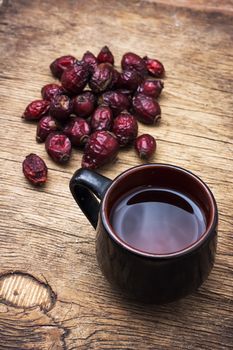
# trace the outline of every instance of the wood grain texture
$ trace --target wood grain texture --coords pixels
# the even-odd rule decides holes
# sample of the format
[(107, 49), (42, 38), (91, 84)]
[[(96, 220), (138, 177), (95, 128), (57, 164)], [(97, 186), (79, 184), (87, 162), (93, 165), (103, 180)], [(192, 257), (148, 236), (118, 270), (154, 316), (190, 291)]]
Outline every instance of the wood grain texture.
[[(1, 105), (0, 150), (1, 176), (0, 219), (0, 238), (1, 274), (17, 271), (28, 274), (50, 286), (56, 295), (56, 303), (50, 311), (43, 311), (36, 306), (29, 309), (18, 308), (0, 303), (0, 350), (49, 349), (83, 350), (96, 349), (146, 349), (150, 350), (197, 349), (210, 350), (233, 349), (233, 254), (232, 223), (233, 205), (232, 201), (233, 161), (233, 119), (232, 115), (233, 63), (233, 2), (229, 0), (169, 1), (127, 1), (101, 0), (71, 1), (54, 0), (48, 1), (0, 1), (0, 101)], [(220, 213), (218, 252), (215, 266), (208, 280), (196, 293), (178, 302), (162, 306), (147, 306), (134, 303), (110, 288), (99, 270), (95, 256), (95, 233), (71, 197), (68, 184), (73, 173), (80, 165), (81, 151), (74, 151), (70, 163), (65, 167), (58, 166), (49, 159), (43, 147), (35, 142), (35, 124), (24, 123), (20, 117), (26, 105), (32, 100), (40, 97), (40, 89), (45, 83), (52, 82), (48, 67), (51, 61), (59, 55), (71, 53), (79, 57), (90, 48), (95, 54), (105, 44), (111, 47), (118, 65), (123, 52), (134, 51), (141, 55), (147, 54), (162, 60), (166, 68), (165, 90), (160, 100), (162, 111), (161, 126), (149, 127), (140, 124), (140, 132), (149, 132), (158, 138), (158, 149), (153, 161), (174, 164), (188, 168), (206, 181), (215, 195)], [(21, 163), (25, 156), (33, 151), (44, 158), (49, 168), (49, 180), (44, 188), (34, 189), (22, 176)], [(133, 150), (123, 150), (115, 164), (100, 171), (111, 179), (129, 167), (140, 163)]]

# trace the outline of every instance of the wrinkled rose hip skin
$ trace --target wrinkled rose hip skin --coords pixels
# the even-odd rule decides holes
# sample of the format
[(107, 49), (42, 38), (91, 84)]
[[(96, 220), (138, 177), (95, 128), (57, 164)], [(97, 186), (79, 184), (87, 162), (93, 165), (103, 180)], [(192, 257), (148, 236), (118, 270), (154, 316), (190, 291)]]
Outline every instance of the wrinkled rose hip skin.
[(160, 80), (151, 80), (147, 79), (139, 86), (137, 90), (138, 92), (143, 94), (154, 98), (158, 98), (160, 95), (164, 87), (164, 83)]
[(101, 63), (103, 64), (99, 64), (95, 70), (89, 82), (89, 85), (91, 89), (94, 93), (100, 93), (106, 90), (111, 86), (113, 77), (113, 68), (110, 64), (106, 63)]
[(97, 67), (98, 64), (97, 59), (94, 55), (94, 54), (89, 51), (85, 52), (82, 58), (82, 61), (86, 63), (88, 65), (88, 69), (90, 73), (93, 73)]
[(143, 78), (142, 77), (137, 71), (133, 69), (134, 70), (125, 70), (121, 73), (120, 78), (118, 82), (118, 86), (121, 88), (127, 89), (133, 92), (134, 91), (137, 89), (138, 85), (142, 82)]
[(121, 61), (121, 65), (123, 70), (131, 70), (135, 69), (137, 71), (142, 75), (145, 75), (147, 71), (146, 64), (146, 63), (141, 57), (134, 53), (130, 52), (124, 54)]
[(65, 134), (59, 133), (54, 132), (49, 134), (46, 140), (45, 145), (46, 150), (49, 155), (55, 162), (60, 163), (66, 163), (70, 158), (71, 152), (72, 146), (71, 148), (71, 143), (69, 139)]
[(98, 64), (99, 63), (109, 63), (113, 65), (114, 65), (114, 57), (112, 53), (109, 49), (108, 46), (104, 46), (99, 53), (97, 57)]
[(133, 92), (127, 89), (120, 88), (116, 90), (115, 91), (120, 93), (124, 95), (128, 98), (129, 101), (131, 101), (132, 96)]
[(99, 102), (102, 104), (108, 105), (111, 109), (113, 112), (114, 116), (116, 116), (125, 110), (128, 110), (130, 106), (130, 102), (128, 97), (125, 95), (117, 91), (107, 91), (100, 97)]
[(37, 142), (44, 142), (49, 134), (54, 131), (58, 130), (58, 127), (55, 120), (52, 116), (46, 116), (41, 119), (40, 120), (37, 126), (36, 138)]
[(107, 131), (96, 131), (89, 138), (84, 150), (84, 154), (82, 160), (82, 167), (85, 168), (95, 169), (113, 161), (116, 157), (119, 149), (119, 145), (115, 136)]
[(95, 95), (91, 92), (90, 91), (86, 91), (81, 94), (77, 96), (73, 99), (73, 110), (76, 115), (80, 117), (85, 118), (89, 117), (93, 112), (95, 108), (96, 103), (96, 99)]
[[(135, 150), (141, 158), (149, 159), (156, 150), (156, 141), (151, 135), (145, 134), (138, 137), (138, 121), (147, 124), (155, 124), (161, 117), (161, 111), (160, 106), (156, 100), (160, 95), (164, 87), (163, 81), (156, 79), (163, 76), (165, 71), (162, 63), (156, 59), (152, 59), (146, 56), (142, 57), (132, 52), (126, 52), (122, 57), (121, 64), (122, 70), (118, 71), (114, 66), (114, 57), (108, 46), (104, 46), (96, 57), (90, 50), (84, 53), (81, 61), (70, 55), (58, 57), (49, 65), (53, 76), (61, 80), (61, 85), (54, 83), (44, 85), (41, 90), (42, 99), (31, 102), (26, 108), (22, 117), (27, 120), (38, 121), (36, 136), (38, 142), (45, 142), (45, 148), (52, 159), (58, 163), (66, 163), (71, 156), (72, 146), (83, 148), (84, 152), (82, 160), (82, 167), (95, 169), (115, 159), (120, 148), (134, 143)], [(34, 170), (28, 167), (26, 177), (30, 175), (33, 184), (46, 182), (47, 171), (44, 177), (36, 174), (34, 164)], [(32, 154), (27, 157), (33, 156), (39, 163), (36, 155)]]
[(64, 71), (74, 65), (77, 61), (75, 57), (71, 55), (65, 55), (67, 56), (62, 56), (54, 60), (50, 65), (50, 69), (54, 77), (58, 78), (60, 79)]
[(37, 155), (32, 153), (27, 156), (26, 157), (22, 164), (23, 172), (26, 178), (34, 185), (40, 185), (45, 183), (47, 179), (47, 167), (44, 161)]
[(127, 113), (122, 113), (116, 117), (114, 121), (113, 130), (112, 129), (113, 132), (116, 136), (120, 146), (122, 147), (127, 146), (133, 142), (137, 136), (138, 132), (138, 125), (136, 120), (135, 117)]
[(141, 122), (145, 124), (154, 124), (159, 120), (161, 119), (161, 110), (159, 105), (157, 101), (151, 97), (147, 96), (143, 94), (137, 94), (133, 97), (132, 104), (133, 102), (133, 107), (135, 114), (136, 118)]
[(48, 112), (50, 108), (50, 102), (45, 100), (34, 100), (36, 101), (32, 101), (26, 108), (22, 116), (25, 120), (32, 121), (36, 121), (40, 119), (41, 119), (41, 117), (48, 113)]
[(50, 112), (51, 116), (60, 121), (64, 121), (68, 119), (73, 110), (73, 103), (71, 99), (68, 96), (64, 95), (58, 95), (51, 101)]
[(118, 84), (120, 80), (120, 73), (114, 68), (113, 67), (112, 74), (112, 81), (108, 88), (110, 90), (118, 88)]
[(151, 59), (146, 56), (142, 59), (144, 60), (146, 64), (147, 70), (152, 76), (159, 78), (163, 76), (165, 71), (163, 64), (159, 61), (155, 59)]
[(147, 160), (155, 153), (156, 147), (156, 142), (153, 136), (149, 134), (144, 134), (137, 137), (137, 138), (134, 145), (136, 152), (140, 158)]
[(63, 130), (64, 134), (68, 136), (73, 146), (83, 146), (86, 142), (89, 136), (90, 132), (90, 127), (86, 120), (82, 118), (76, 117), (67, 123)]
[(53, 84), (48, 84), (42, 87), (41, 92), (42, 98), (45, 100), (51, 101), (56, 95), (60, 95), (65, 93), (64, 89), (60, 85), (51, 83)]
[(99, 106), (95, 111), (92, 117), (91, 116), (91, 121), (90, 123), (92, 131), (111, 130), (111, 129), (113, 125), (113, 117), (111, 109), (107, 106)]
[(88, 81), (89, 77), (89, 65), (84, 62), (78, 62), (63, 72), (62, 76), (61, 77), (61, 83), (64, 89), (69, 93), (74, 95), (82, 92)]

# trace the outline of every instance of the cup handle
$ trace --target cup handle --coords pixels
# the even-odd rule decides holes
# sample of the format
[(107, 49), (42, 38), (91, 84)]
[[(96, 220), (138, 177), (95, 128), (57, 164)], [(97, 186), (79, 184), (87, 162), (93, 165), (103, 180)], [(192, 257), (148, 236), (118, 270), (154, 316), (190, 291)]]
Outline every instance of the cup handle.
[(100, 210), (100, 202), (96, 198), (96, 197), (101, 200), (104, 196), (105, 192), (112, 182), (113, 181), (93, 171), (86, 169), (78, 169), (74, 174), (70, 181), (70, 190), (75, 200), (93, 227), (96, 228), (97, 226), (99, 210)]

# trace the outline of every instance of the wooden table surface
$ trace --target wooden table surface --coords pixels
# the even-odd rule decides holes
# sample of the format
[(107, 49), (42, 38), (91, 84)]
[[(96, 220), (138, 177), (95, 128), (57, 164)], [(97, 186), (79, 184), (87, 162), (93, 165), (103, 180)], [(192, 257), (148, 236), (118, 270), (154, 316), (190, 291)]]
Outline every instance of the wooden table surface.
[[(157, 349), (206, 349), (210, 350), (233, 349), (233, 231), (232, 222), (233, 206), (232, 202), (233, 158), (232, 76), (233, 66), (233, 0), (161, 1), (88, 0), (84, 1), (43, 0), (2, 0), (0, 4), (0, 81), (0, 116), (1, 209), (0, 222), (0, 349), (47, 349), (85, 350), (94, 349)], [(74, 171), (80, 167), (81, 151), (74, 151), (70, 163), (63, 167), (53, 163), (44, 150), (44, 145), (35, 143), (35, 124), (23, 122), (20, 117), (25, 107), (31, 100), (40, 98), (40, 87), (53, 80), (48, 68), (51, 61), (60, 55), (72, 53), (79, 58), (88, 48), (95, 53), (105, 44), (110, 46), (115, 55), (118, 67), (123, 52), (132, 51), (161, 59), (167, 71), (163, 96), (160, 101), (162, 109), (162, 121), (160, 125), (147, 127), (140, 124), (140, 133), (149, 132), (158, 138), (158, 149), (153, 161), (176, 164), (194, 172), (207, 182), (216, 197), (220, 213), (218, 248), (215, 266), (207, 281), (196, 293), (177, 302), (161, 306), (150, 306), (135, 303), (111, 288), (102, 275), (97, 265), (95, 254), (95, 232), (76, 205), (69, 191), (69, 181)], [(25, 156), (33, 151), (45, 159), (49, 169), (49, 180), (44, 188), (36, 189), (27, 182), (22, 174), (21, 163)], [(100, 170), (104, 175), (113, 178), (125, 169), (141, 163), (131, 149), (122, 151), (116, 164)]]

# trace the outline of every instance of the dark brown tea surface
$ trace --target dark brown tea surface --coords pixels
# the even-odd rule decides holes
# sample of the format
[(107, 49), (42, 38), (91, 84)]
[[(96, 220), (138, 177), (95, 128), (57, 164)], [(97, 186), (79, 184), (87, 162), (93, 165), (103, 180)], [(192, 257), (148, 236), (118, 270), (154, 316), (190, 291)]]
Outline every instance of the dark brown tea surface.
[(192, 199), (181, 193), (168, 189), (148, 186), (146, 187), (139, 187), (123, 196), (115, 204), (111, 211), (110, 218), (111, 224), (116, 234), (124, 241), (132, 247), (144, 252), (155, 254), (170, 254), (184, 249), (197, 241), (206, 229), (206, 220), (204, 214), (197, 204)]

